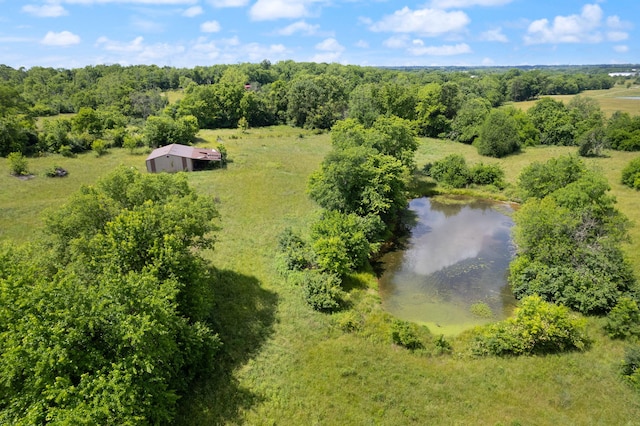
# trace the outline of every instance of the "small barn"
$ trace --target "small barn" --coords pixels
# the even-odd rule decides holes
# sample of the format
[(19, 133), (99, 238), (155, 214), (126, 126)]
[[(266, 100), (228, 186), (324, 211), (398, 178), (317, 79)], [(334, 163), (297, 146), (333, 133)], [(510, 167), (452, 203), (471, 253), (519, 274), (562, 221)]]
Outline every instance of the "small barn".
[(212, 163), (216, 161), (221, 162), (222, 158), (221, 153), (214, 149), (204, 148), (200, 148), (178, 144), (172, 144), (155, 149), (146, 159), (147, 172), (167, 172), (194, 171), (206, 169), (211, 167)]

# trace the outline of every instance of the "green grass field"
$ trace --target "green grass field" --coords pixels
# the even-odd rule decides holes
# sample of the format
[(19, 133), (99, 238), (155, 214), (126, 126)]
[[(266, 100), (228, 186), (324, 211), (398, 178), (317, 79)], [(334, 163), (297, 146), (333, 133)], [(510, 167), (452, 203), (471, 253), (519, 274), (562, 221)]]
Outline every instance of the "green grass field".
[[(411, 352), (392, 345), (385, 334), (384, 314), (376, 302), (375, 275), (363, 273), (351, 279), (351, 299), (358, 315), (365, 315), (368, 325), (359, 333), (346, 333), (336, 324), (345, 314), (326, 315), (312, 311), (303, 300), (301, 289), (284, 281), (273, 269), (277, 235), (287, 226), (303, 231), (319, 212), (305, 194), (306, 178), (319, 164), (330, 148), (328, 134), (315, 135), (306, 131), (285, 126), (251, 130), (245, 135), (236, 130), (201, 131), (201, 146), (216, 146), (220, 138), (227, 148), (232, 162), (224, 169), (188, 174), (192, 186), (218, 200), (221, 228), (214, 251), (204, 253), (218, 270), (215, 315), (224, 345), (215, 375), (203, 378), (180, 403), (179, 425), (239, 424), (266, 425), (301, 425), (370, 424), (391, 425), (420, 424), (527, 425), (640, 424), (640, 396), (620, 381), (616, 371), (626, 344), (607, 339), (601, 331), (601, 319), (588, 319), (594, 346), (588, 352), (536, 357), (472, 359), (461, 353), (466, 336), (451, 339), (454, 353), (437, 357)], [(114, 150), (99, 159), (90, 153), (71, 159), (56, 156), (28, 159), (34, 178), (24, 181), (10, 176), (6, 160), (0, 161), (0, 239), (20, 243), (34, 238), (42, 227), (41, 211), (59, 206), (83, 184), (90, 184), (121, 163), (144, 170), (145, 155), (130, 155), (126, 150)], [(510, 184), (528, 163), (575, 151), (575, 148), (553, 147), (530, 148), (521, 154), (498, 160), (479, 157), (473, 147), (451, 142), (423, 139), (417, 154), (418, 167), (454, 152), (463, 154), (469, 162), (498, 162), (504, 167)], [(621, 210), (637, 223), (628, 251), (640, 273), (640, 194), (619, 184), (620, 169), (637, 154), (608, 152), (606, 157), (587, 160), (607, 175)], [(55, 164), (68, 169), (70, 176), (58, 179), (44, 177), (44, 171)]]
[[(610, 89), (602, 90), (588, 90), (583, 92), (578, 96), (588, 97), (596, 99), (600, 105), (600, 107), (607, 118), (617, 111), (626, 112), (632, 115), (640, 115), (640, 87), (636, 85), (628, 88), (626, 86), (618, 85)], [(525, 111), (535, 104), (535, 100), (529, 101), (514, 103), (512, 105)], [(548, 97), (563, 101), (566, 104), (577, 95), (553, 95)], [(637, 99), (626, 99), (628, 98), (639, 98)]]

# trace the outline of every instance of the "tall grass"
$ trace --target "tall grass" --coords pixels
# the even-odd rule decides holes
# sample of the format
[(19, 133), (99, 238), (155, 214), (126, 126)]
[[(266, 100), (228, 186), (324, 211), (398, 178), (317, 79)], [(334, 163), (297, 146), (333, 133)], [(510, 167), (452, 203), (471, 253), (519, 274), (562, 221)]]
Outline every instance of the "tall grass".
[[(589, 319), (594, 345), (588, 352), (539, 357), (471, 359), (461, 352), (468, 337), (465, 333), (452, 340), (453, 354), (434, 357), (424, 352), (413, 352), (394, 346), (387, 335), (388, 317), (377, 302), (376, 277), (371, 271), (352, 276), (349, 282), (354, 318), (367, 320), (359, 331), (345, 332), (339, 323), (347, 313), (327, 315), (314, 312), (305, 304), (300, 289), (282, 279), (275, 271), (273, 262), (277, 236), (287, 226), (303, 231), (319, 212), (305, 192), (307, 177), (316, 169), (330, 148), (329, 137), (283, 126), (241, 133), (237, 130), (201, 131), (199, 145), (207, 146), (226, 145), (231, 161), (227, 168), (188, 174), (192, 186), (218, 200), (221, 227), (215, 249), (205, 254), (214, 266), (216, 306), (213, 313), (224, 344), (214, 375), (202, 378), (182, 400), (177, 424), (271, 424), (290, 425), (313, 424), (393, 424), (635, 424), (640, 417), (640, 397), (618, 379), (616, 370), (625, 346), (602, 335), (600, 319)], [(144, 170), (144, 155), (132, 156), (127, 151), (113, 149), (110, 154), (98, 158), (90, 154), (71, 159), (53, 156), (28, 160), (35, 177), (25, 182), (10, 176), (5, 160), (0, 162), (0, 239), (28, 241), (41, 227), (40, 211), (58, 206), (83, 184), (91, 184), (120, 163)], [(473, 147), (451, 142), (422, 139), (417, 156), (418, 167), (452, 153), (461, 153), (470, 162), (497, 162), (504, 167), (510, 184), (528, 163), (575, 151), (575, 148), (527, 148), (523, 153), (498, 160), (479, 157)], [(607, 157), (588, 160), (607, 175), (624, 213), (639, 221), (638, 193), (618, 184), (620, 170), (633, 155), (608, 151)], [(45, 178), (42, 173), (54, 163), (70, 171), (68, 178)], [(639, 251), (640, 237), (636, 237), (630, 252)], [(634, 258), (637, 271), (640, 259)]]

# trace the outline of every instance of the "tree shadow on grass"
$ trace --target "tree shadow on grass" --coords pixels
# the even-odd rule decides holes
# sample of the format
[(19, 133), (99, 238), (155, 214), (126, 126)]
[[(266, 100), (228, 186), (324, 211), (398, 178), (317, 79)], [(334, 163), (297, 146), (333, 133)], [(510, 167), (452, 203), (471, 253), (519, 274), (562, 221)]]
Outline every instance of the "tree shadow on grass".
[(233, 271), (212, 269), (211, 273), (212, 279), (211, 287), (214, 294), (214, 305), (212, 309), (212, 324), (224, 345), (213, 361), (212, 375), (197, 379), (187, 395), (180, 401), (175, 425), (213, 425), (240, 422), (239, 414), (241, 409), (247, 409), (260, 401), (260, 396), (241, 386), (233, 375), (235, 370), (245, 364), (258, 353), (261, 347), (272, 333), (278, 299), (276, 294), (261, 287), (260, 283), (255, 277), (239, 274)]

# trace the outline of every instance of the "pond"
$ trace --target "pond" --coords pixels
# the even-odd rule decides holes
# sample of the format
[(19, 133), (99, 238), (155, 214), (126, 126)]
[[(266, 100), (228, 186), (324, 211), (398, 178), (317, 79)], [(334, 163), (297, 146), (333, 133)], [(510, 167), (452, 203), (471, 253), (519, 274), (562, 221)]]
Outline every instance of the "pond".
[(383, 308), (399, 318), (428, 325), (433, 334), (454, 334), (473, 326), (505, 318), (511, 314), (516, 302), (507, 282), (508, 266), (514, 252), (511, 236), (512, 220), (510, 216), (512, 209), (509, 204), (462, 197), (437, 198), (423, 198), (412, 200), (409, 205), (410, 219), (410, 233), (402, 249), (385, 254), (381, 260), (384, 271), (379, 281), (379, 285)]

